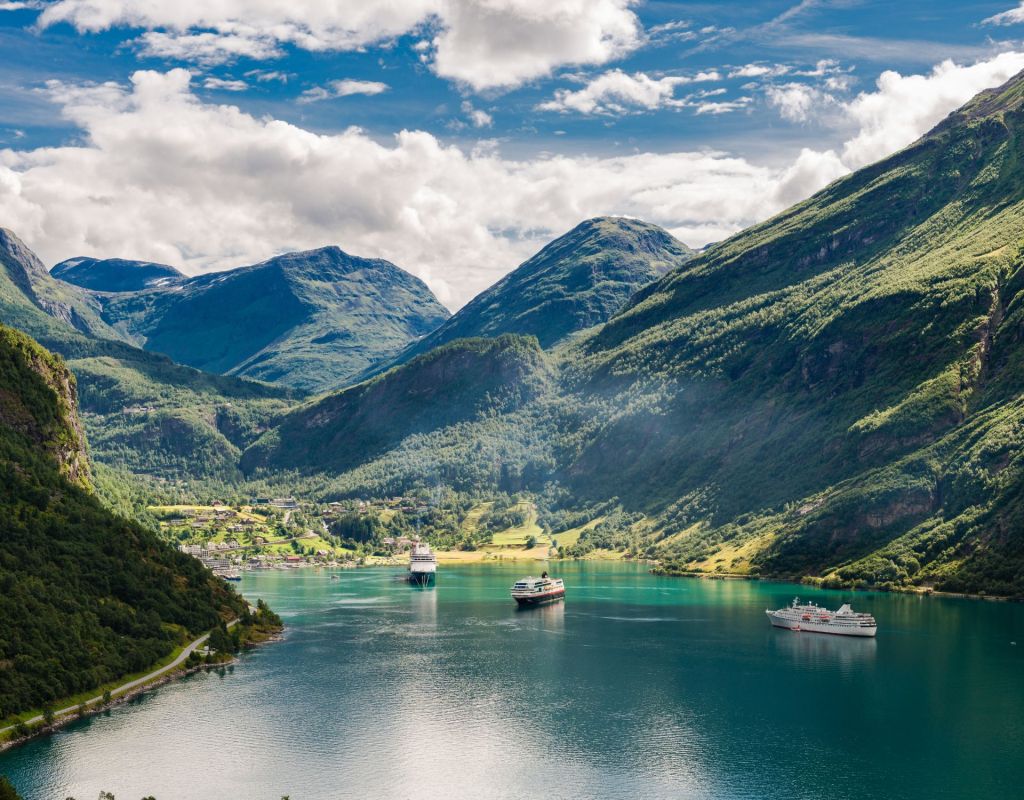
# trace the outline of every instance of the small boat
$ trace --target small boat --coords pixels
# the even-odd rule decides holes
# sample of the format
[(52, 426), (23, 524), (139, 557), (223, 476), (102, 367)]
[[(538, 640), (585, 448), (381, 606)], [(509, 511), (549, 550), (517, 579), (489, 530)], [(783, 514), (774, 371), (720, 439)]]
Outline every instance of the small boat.
[(563, 600), (565, 595), (565, 588), (563, 580), (550, 578), (546, 572), (539, 578), (530, 576), (516, 582), (511, 589), (511, 596), (521, 606), (534, 606), (557, 602)]
[(236, 570), (230, 570), (221, 574), (222, 578), (227, 581), (240, 582), (242, 579), (241, 574)]

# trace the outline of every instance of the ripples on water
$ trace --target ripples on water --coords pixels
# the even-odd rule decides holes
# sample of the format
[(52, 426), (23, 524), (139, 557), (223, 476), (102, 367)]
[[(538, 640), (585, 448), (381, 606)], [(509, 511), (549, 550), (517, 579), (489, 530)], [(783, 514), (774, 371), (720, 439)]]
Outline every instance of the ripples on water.
[[(416, 589), (394, 580), (396, 570), (345, 571), (337, 581), (313, 571), (247, 573), (241, 590), (268, 600), (289, 624), (285, 641), (246, 655), (235, 669), (193, 676), (0, 758), (0, 771), (9, 773), (28, 800), (92, 799), (103, 788), (130, 800), (152, 793), (162, 800), (278, 799), (395, 798), (820, 798), (1014, 797), (1024, 778), (1024, 648), (1010, 648), (1009, 640), (1024, 641), (1024, 606), (858, 594), (853, 605), (872, 609), (883, 625), (877, 641), (793, 633), (769, 628), (762, 610), (787, 603), (792, 586), (653, 578), (632, 565), (558, 565), (570, 588), (567, 603), (519, 611), (506, 595), (517, 568), (491, 565), (443, 569), (436, 589)], [(801, 590), (834, 607), (850, 596)]]

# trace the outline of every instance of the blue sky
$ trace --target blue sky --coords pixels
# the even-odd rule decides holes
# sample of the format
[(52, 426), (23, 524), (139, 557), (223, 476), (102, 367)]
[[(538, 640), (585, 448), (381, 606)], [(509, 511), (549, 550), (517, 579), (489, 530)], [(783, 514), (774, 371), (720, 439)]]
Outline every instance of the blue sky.
[(192, 272), (226, 268), (292, 249), (334, 243), (359, 254), (386, 257), (428, 280), (443, 301), (455, 308), (584, 215), (607, 213), (646, 217), (699, 247), (769, 215), (845, 173), (904, 145), (978, 90), (1020, 70), (1024, 17), (1013, 2), (834, 1), (711, 3), (614, 0), (393, 0), (386, 4), (352, 0), (247, 0), (154, 2), (143, 0), (0, 1), (0, 169), (0, 223), (22, 234), (49, 262), (81, 253), (165, 260)]

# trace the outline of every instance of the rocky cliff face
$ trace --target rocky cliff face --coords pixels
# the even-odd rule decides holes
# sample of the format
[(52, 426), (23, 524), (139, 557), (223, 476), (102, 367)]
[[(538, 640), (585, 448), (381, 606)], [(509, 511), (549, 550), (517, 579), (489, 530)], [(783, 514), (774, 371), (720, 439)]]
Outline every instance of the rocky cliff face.
[(56, 460), (60, 472), (70, 481), (85, 488), (90, 487), (90, 474), (85, 433), (77, 412), (78, 404), (76, 380), (61, 358), (50, 353), (25, 336), (0, 324), (0, 359), (3, 365), (0, 383), (0, 424), (26, 437), (41, 447)]

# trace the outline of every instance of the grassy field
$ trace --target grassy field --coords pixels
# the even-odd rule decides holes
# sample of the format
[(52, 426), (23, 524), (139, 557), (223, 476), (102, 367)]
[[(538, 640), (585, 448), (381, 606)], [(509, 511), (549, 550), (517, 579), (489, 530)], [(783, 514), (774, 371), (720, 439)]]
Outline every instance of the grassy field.
[(605, 519), (602, 515), (581, 526), (563, 531), (558, 533), (552, 534), (551, 539), (559, 549), (573, 546), (577, 543), (582, 533), (595, 527)]
[(537, 513), (536, 508), (532, 503), (524, 502), (517, 504), (516, 510), (526, 511), (527, 520), (521, 525), (492, 534), (491, 544), (497, 547), (515, 547), (524, 548), (530, 538), (536, 539), (538, 546), (543, 545), (545, 549), (550, 546), (551, 540), (537, 523)]
[(488, 502), (482, 502), (469, 511), (460, 526), (463, 533), (471, 536), (476, 533), (481, 519), (494, 505), (493, 501)]

